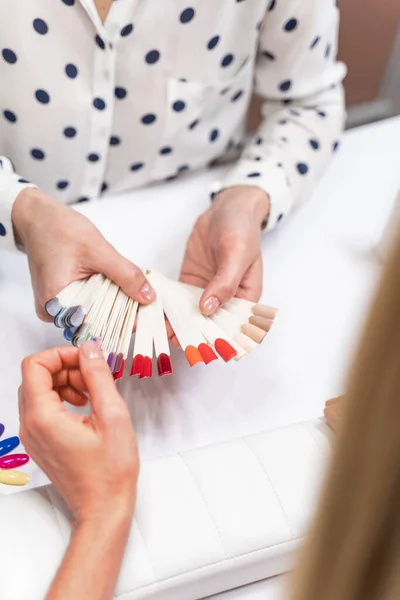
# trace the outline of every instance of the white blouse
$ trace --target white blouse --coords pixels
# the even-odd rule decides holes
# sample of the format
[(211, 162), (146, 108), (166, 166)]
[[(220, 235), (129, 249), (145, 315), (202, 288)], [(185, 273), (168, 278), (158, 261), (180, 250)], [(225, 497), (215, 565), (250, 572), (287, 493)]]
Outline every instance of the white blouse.
[[(337, 146), (345, 115), (341, 82), (346, 68), (336, 61), (338, 16), (335, 0), (115, 0), (103, 26), (92, 0), (0, 0), (0, 200), (0, 248), (15, 249), (11, 220), (11, 207), (19, 192), (31, 182), (63, 203), (83, 202), (104, 194), (130, 190), (156, 180), (169, 180), (226, 156), (237, 157), (225, 180), (217, 183), (212, 193), (231, 185), (258, 185), (270, 195), (272, 205), (267, 229), (273, 228), (290, 210), (295, 201), (309, 193)], [(262, 123), (254, 137), (244, 144), (245, 118), (253, 90), (263, 99)]]

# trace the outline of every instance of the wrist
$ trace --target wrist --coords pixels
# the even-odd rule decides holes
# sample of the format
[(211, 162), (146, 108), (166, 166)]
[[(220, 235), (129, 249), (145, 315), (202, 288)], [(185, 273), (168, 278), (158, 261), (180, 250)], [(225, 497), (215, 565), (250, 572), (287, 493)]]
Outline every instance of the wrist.
[(100, 513), (96, 513), (92, 515), (83, 518), (77, 521), (75, 527), (76, 532), (84, 531), (88, 532), (92, 531), (98, 534), (99, 532), (105, 534), (110, 533), (122, 533), (130, 530), (134, 512), (134, 502), (126, 503), (122, 504), (111, 505), (108, 510), (104, 510)]
[(223, 189), (215, 198), (213, 205), (217, 207), (222, 204), (229, 203), (236, 200), (241, 204), (241, 206), (245, 205), (248, 210), (252, 213), (257, 223), (261, 229), (265, 227), (269, 216), (270, 208), (270, 196), (263, 190), (256, 186), (239, 185)]
[(14, 202), (12, 209), (11, 216), (14, 232), (15, 241), (18, 246), (24, 249), (26, 244), (26, 240), (29, 230), (30, 225), (34, 222), (37, 212), (46, 197), (37, 188), (26, 188), (20, 192)]

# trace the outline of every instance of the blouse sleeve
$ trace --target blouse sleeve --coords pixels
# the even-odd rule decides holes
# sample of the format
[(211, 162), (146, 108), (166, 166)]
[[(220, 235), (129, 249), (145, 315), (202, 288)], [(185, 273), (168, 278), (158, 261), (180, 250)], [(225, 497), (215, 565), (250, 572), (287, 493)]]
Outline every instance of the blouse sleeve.
[(25, 188), (30, 187), (36, 187), (16, 173), (10, 160), (4, 156), (0, 156), (0, 250), (7, 250), (16, 251), (17, 249), (15, 242), (11, 217), (12, 206), (19, 193)]
[(336, 61), (339, 16), (335, 0), (271, 0), (260, 33), (260, 41), (255, 70), (255, 93), (262, 98), (262, 122), (257, 132), (245, 148), (241, 158), (218, 187), (222, 189), (229, 186), (246, 185), (258, 186), (270, 195), (271, 206), (267, 229), (271, 229), (288, 214), (296, 203), (309, 195), (338, 146), (345, 119), (344, 96), (341, 82), (346, 72), (345, 66)]

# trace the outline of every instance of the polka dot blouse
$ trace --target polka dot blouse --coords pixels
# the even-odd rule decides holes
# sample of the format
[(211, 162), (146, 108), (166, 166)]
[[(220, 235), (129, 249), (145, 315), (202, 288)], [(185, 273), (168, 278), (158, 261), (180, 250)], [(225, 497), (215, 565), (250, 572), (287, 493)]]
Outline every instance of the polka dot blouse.
[[(338, 14), (335, 0), (166, 0), (115, 0), (103, 26), (91, 0), (2, 0), (0, 7), (0, 248), (15, 249), (11, 221), (12, 203), (23, 188), (33, 184), (65, 204), (86, 201), (104, 194), (126, 191), (157, 180), (167, 180), (225, 158), (235, 158), (224, 181), (215, 182), (211, 196), (227, 185), (257, 185), (271, 196), (270, 229), (282, 220), (298, 199), (309, 193), (337, 147), (344, 117), (342, 81), (346, 68), (336, 61)], [(252, 139), (245, 138), (245, 117), (253, 91), (263, 99), (262, 124)]]

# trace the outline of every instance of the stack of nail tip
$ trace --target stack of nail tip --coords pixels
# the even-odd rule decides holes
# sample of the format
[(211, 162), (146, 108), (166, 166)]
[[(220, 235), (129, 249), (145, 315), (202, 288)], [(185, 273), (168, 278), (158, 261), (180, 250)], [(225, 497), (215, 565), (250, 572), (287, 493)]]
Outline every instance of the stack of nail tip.
[[(277, 313), (276, 309), (234, 297), (209, 317), (202, 314), (199, 309), (199, 302), (204, 290), (190, 285), (170, 280), (157, 271), (145, 270), (145, 274), (156, 293), (156, 300), (150, 305), (141, 305), (127, 296), (116, 284), (99, 274), (73, 283), (46, 304), (46, 310), (53, 316), (55, 326), (64, 328), (64, 339), (79, 347), (88, 340), (97, 340), (115, 380), (123, 378), (126, 365), (130, 361), (129, 376), (147, 379), (156, 374), (160, 377), (172, 374), (173, 370), (165, 320), (168, 320), (190, 367), (201, 364), (208, 365), (220, 359), (224, 362), (239, 361), (261, 344), (271, 328)], [(135, 322), (136, 329), (131, 360), (128, 356), (131, 338)], [(153, 370), (153, 357), (156, 365)]]
[[(6, 439), (0, 439), (0, 479), (0, 484), (15, 486), (23, 486), (29, 483), (30, 477), (28, 474), (15, 469), (28, 463), (30, 457), (26, 454), (10, 454), (20, 443), (18, 436), (13, 436)], [(0, 438), (1, 438), (4, 432), (5, 428), (3, 424), (0, 424)]]

